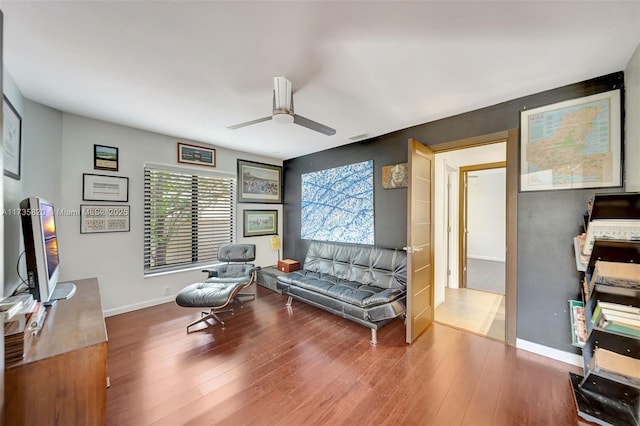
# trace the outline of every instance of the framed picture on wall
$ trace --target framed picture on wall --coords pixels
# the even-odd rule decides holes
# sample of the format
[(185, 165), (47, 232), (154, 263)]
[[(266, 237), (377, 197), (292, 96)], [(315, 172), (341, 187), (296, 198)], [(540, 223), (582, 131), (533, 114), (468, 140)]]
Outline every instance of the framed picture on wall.
[(618, 89), (589, 96), (522, 111), (520, 117), (520, 190), (524, 191), (616, 187), (622, 187), (622, 125), (621, 112), (622, 108), (620, 90)]
[(244, 228), (243, 236), (245, 237), (269, 235), (273, 235), (277, 234), (278, 220), (278, 210), (244, 210), (243, 219), (243, 230)]
[(408, 163), (399, 163), (401, 164), (388, 165), (382, 167), (382, 187), (385, 189), (406, 188), (408, 185)]
[(128, 202), (128, 191), (129, 181), (128, 177), (121, 177), (104, 175), (90, 174), (85, 173), (83, 176), (83, 201), (105, 201)]
[(280, 166), (253, 162), (237, 159), (238, 173), (238, 202), (243, 203), (282, 203), (282, 167)]
[(22, 118), (6, 96), (3, 95), (3, 135), (4, 157), (4, 175), (20, 181), (21, 175), (21, 126)]
[(126, 232), (130, 231), (130, 205), (88, 205), (84, 204), (80, 206), (81, 217), (80, 230), (80, 234), (95, 233), (118, 232)]
[(113, 147), (94, 144), (94, 169), (99, 170), (118, 171), (118, 147)]
[(216, 151), (214, 148), (192, 145), (180, 142), (177, 143), (178, 155), (178, 162), (182, 163), (205, 166), (216, 167)]

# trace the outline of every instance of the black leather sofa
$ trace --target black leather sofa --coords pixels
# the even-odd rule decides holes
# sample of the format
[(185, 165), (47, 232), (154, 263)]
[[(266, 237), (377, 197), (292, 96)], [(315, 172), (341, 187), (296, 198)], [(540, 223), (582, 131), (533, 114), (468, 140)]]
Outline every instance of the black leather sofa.
[(286, 306), (291, 306), (292, 299), (299, 300), (356, 322), (371, 329), (371, 344), (377, 344), (377, 330), (394, 318), (405, 314), (407, 264), (405, 251), (348, 244), (317, 242), (313, 241), (309, 247), (302, 269), (277, 278), (277, 288), (289, 297)]

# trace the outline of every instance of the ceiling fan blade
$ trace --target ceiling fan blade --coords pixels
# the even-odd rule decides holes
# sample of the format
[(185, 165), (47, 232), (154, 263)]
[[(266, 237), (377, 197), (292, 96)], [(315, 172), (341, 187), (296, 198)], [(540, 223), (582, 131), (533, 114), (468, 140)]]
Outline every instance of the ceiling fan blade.
[(248, 126), (262, 122), (267, 121), (272, 119), (272, 116), (267, 116), (269, 117), (265, 117), (250, 121), (241, 123), (235, 125), (229, 126), (226, 128), (233, 130), (244, 127)]
[(296, 114), (294, 116), (294, 123), (330, 136), (335, 134), (336, 130), (327, 126)]

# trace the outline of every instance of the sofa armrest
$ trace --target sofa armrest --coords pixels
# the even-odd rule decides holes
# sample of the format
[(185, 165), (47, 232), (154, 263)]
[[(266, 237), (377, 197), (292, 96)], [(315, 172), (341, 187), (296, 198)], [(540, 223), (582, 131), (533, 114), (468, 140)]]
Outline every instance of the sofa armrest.
[(365, 299), (364, 299), (362, 303), (364, 307), (374, 306), (383, 304), (388, 303), (392, 301), (405, 294), (406, 290), (399, 288), (388, 288)]

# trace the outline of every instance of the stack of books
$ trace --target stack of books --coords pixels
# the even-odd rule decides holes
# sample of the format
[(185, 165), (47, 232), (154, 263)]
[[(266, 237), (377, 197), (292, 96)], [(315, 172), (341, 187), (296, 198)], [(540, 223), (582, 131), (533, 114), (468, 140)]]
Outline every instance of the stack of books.
[(595, 325), (603, 329), (634, 337), (640, 337), (640, 308), (638, 307), (624, 305), (616, 303), (606, 302), (598, 300), (592, 316), (591, 322)]
[[(32, 294), (19, 294), (21, 295), (11, 296), (0, 300), (0, 308), (5, 310), (4, 330), (5, 352), (5, 365), (9, 365), (22, 360), (29, 346), (32, 336), (38, 332), (42, 326), (46, 315), (46, 310), (43, 304), (33, 299)], [(7, 315), (9, 311), (13, 315)]]

